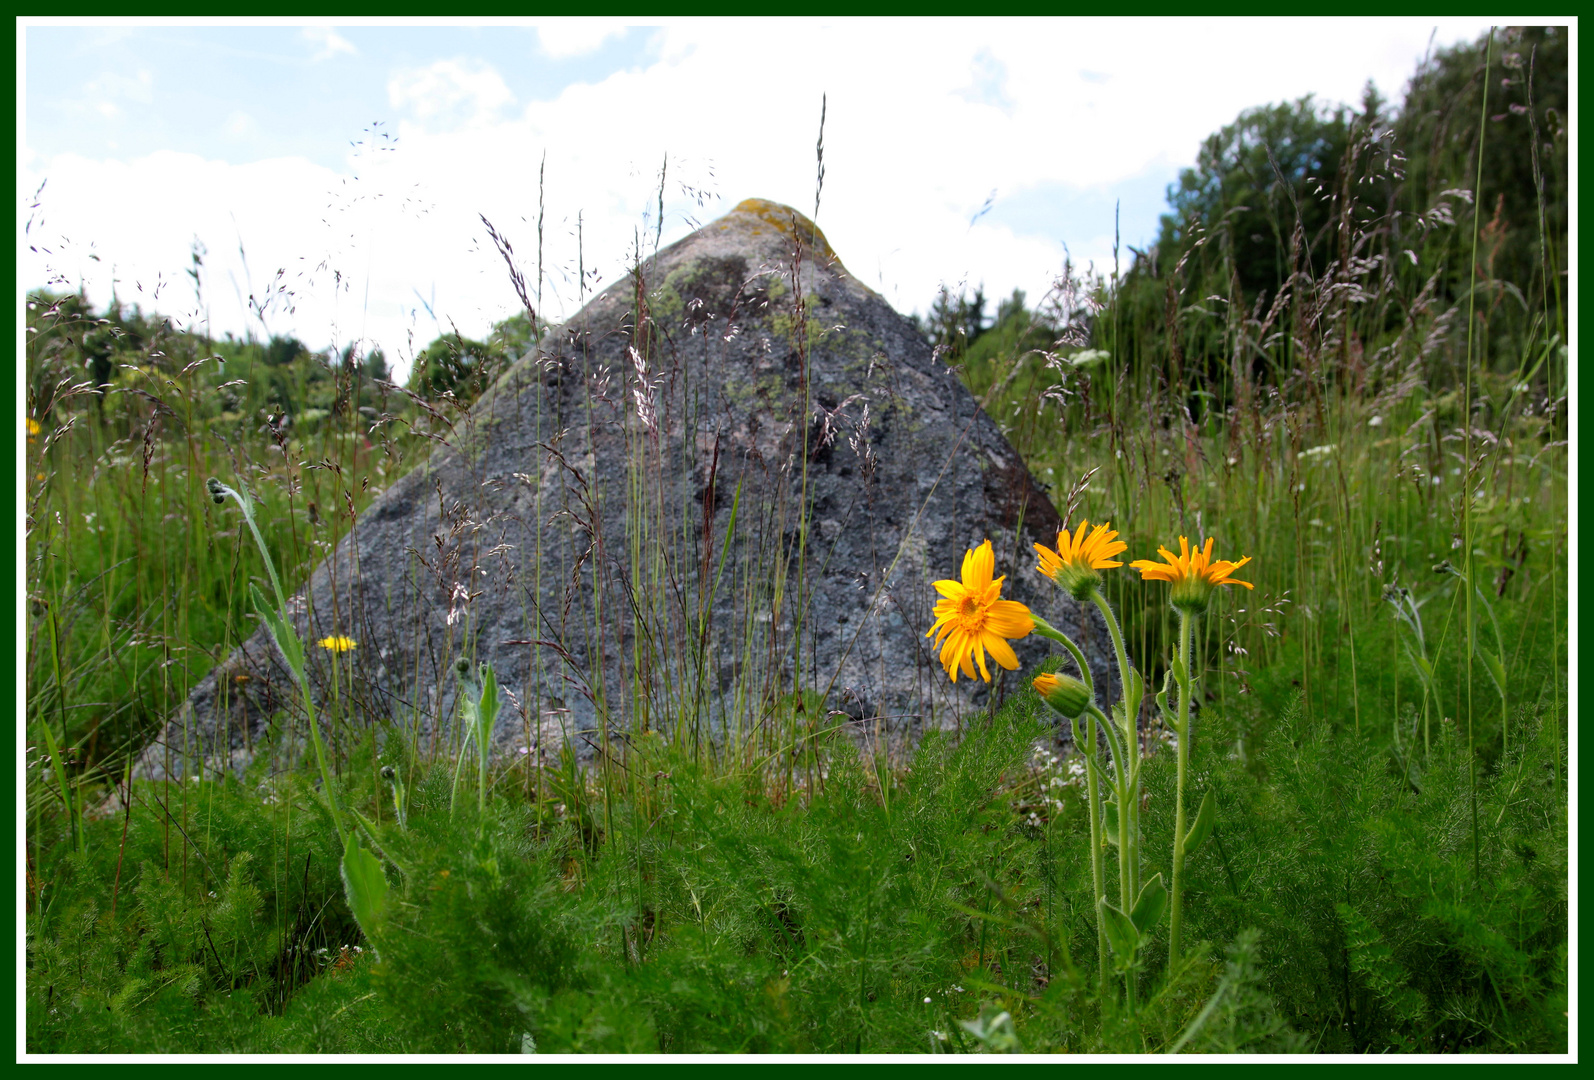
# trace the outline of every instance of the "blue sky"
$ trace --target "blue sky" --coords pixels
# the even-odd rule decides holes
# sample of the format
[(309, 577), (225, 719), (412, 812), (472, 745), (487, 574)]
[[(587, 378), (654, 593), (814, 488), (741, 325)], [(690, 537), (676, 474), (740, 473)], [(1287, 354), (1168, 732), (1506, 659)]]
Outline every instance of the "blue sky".
[[(1191, 19), (817, 20), (813, 19), (666, 20), (658, 27), (579, 18), (499, 25), (243, 24), (24, 21), (18, 192), (30, 242), (18, 266), (24, 286), (83, 287), (98, 304), (116, 293), (217, 333), (293, 333), (317, 348), (361, 339), (404, 361), (449, 325), (476, 336), (518, 307), (500, 257), (485, 238), (482, 215), (510, 239), (526, 279), (543, 282), (543, 314), (562, 319), (581, 303), (575, 267), (596, 268), (599, 287), (618, 276), (640, 235), (654, 233), (661, 165), (665, 170), (664, 244), (754, 195), (813, 211), (820, 98), (826, 96), (825, 182), (818, 221), (850, 270), (903, 311), (925, 310), (940, 284), (1041, 297), (1070, 254), (1076, 266), (1110, 267), (1115, 206), (1126, 245), (1144, 246), (1155, 233), (1166, 189), (1203, 140), (1246, 108), (1315, 93), (1323, 101), (1356, 101), (1369, 78), (1393, 101), (1428, 46), (1476, 38), (1488, 19)], [(199, 289), (184, 275), (196, 251), (204, 262)], [(540, 265), (536, 237), (540, 190), (544, 231)]]
[(27, 119), (30, 149), (47, 158), (65, 152), (118, 157), (162, 147), (238, 164), (270, 157), (300, 156), (333, 170), (343, 166), (352, 139), (368, 124), (395, 119), (387, 85), (392, 69), (422, 67), (444, 57), (473, 57), (496, 70), (519, 101), (553, 100), (568, 84), (599, 82), (616, 72), (645, 64), (652, 35), (644, 28), (625, 30), (583, 55), (549, 58), (542, 50), (534, 27), (341, 27), (331, 43), (298, 27), (217, 27), (189, 26), (85, 28), (36, 27), (28, 31)]

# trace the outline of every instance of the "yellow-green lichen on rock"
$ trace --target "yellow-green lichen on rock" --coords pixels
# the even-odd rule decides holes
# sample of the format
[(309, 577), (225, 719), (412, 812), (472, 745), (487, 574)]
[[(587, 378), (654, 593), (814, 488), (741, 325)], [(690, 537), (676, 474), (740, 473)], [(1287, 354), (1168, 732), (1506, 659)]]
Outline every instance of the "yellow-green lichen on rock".
[[(840, 268), (839, 260), (819, 227), (801, 212), (783, 204), (759, 198), (749, 198), (738, 204), (730, 214), (720, 220), (717, 228), (724, 230), (733, 227), (737, 215), (749, 215), (783, 236), (796, 238), (806, 249), (829, 260), (836, 268)], [(754, 235), (758, 235), (760, 228), (754, 225)]]

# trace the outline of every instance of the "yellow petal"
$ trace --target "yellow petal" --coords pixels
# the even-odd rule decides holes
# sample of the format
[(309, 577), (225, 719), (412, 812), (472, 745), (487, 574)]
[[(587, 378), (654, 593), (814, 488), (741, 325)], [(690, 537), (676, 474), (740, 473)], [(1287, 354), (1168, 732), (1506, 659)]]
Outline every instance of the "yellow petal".
[(967, 632), (955, 628), (946, 639), (941, 649), (940, 659), (950, 674), (954, 665), (959, 661), (960, 656), (968, 654)]
[(1004, 638), (1015, 639), (1025, 637), (1034, 630), (1035, 623), (1029, 609), (1021, 602), (1000, 600), (994, 603), (986, 616), (985, 629), (1000, 635)]
[(992, 656), (1000, 665), (1008, 670), (1016, 670), (1019, 666), (1019, 662), (1014, 652), (1005, 639), (991, 633), (984, 633), (981, 642), (991, 652)]
[(994, 568), (994, 555), (990, 540), (986, 540), (978, 547), (969, 551), (965, 557), (962, 571), (963, 585), (971, 591), (979, 592), (988, 586), (991, 581)]

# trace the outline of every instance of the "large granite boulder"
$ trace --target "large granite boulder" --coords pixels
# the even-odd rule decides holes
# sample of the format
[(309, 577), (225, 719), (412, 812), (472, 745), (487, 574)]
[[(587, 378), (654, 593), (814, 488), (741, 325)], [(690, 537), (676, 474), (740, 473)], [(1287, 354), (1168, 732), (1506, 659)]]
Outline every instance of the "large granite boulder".
[[(1033, 541), (1054, 542), (1059, 516), (1014, 449), (914, 326), (845, 269), (815, 225), (788, 207), (752, 199), (643, 262), (507, 370), (431, 458), (374, 500), (301, 594), (296, 620), (308, 640), (346, 634), (359, 644), (340, 656), (311, 646), (322, 714), (340, 711), (355, 728), (392, 724), (413, 733), (423, 751), (457, 746), (458, 660), (491, 661), (508, 695), (494, 732), (499, 751), (585, 758), (645, 730), (706, 747), (750, 744), (776, 751), (814, 732), (849, 731), (900, 752), (925, 729), (957, 727), (997, 692), (1011, 692), (1051, 647), (1035, 634), (1015, 644), (1023, 667), (995, 683), (947, 679), (928, 638), (937, 578), (956, 577), (965, 549), (991, 539), (1007, 597), (1025, 602), (1082, 643), (1099, 687), (1116, 697), (1116, 675), (1099, 613), (1081, 608), (1034, 572)], [(273, 715), (293, 717), (299, 697), (262, 631), (204, 680), (139, 766), (145, 775), (182, 775), (189, 760), (241, 770)]]

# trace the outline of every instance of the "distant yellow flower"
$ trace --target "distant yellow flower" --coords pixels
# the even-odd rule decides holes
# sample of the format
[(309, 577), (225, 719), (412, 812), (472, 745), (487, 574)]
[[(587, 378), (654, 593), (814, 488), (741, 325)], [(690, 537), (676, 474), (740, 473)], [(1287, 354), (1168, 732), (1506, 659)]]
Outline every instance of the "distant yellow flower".
[(1058, 532), (1056, 552), (1040, 544), (1033, 545), (1040, 558), (1038, 570), (1080, 601), (1086, 600), (1101, 583), (1099, 570), (1121, 567), (1122, 563), (1112, 559), (1127, 549), (1126, 543), (1116, 540), (1118, 532), (1111, 530), (1110, 522), (1098, 525), (1087, 535), (1088, 521), (1081, 521), (1074, 535), (1070, 536), (1066, 528)]
[(316, 643), (322, 648), (335, 653), (347, 652), (355, 648), (357, 643), (351, 638), (343, 635), (336, 635), (323, 638)]
[(1237, 562), (1213, 561), (1211, 557), (1214, 540), (1209, 537), (1203, 549), (1191, 550), (1186, 537), (1180, 536), (1181, 554), (1176, 556), (1166, 549), (1159, 547), (1159, 554), (1166, 563), (1143, 560), (1133, 561), (1130, 565), (1141, 572), (1144, 580), (1160, 580), (1170, 582), (1173, 587), (1169, 601), (1177, 608), (1198, 615), (1204, 613), (1217, 586), (1235, 584), (1252, 590), (1253, 584), (1229, 577), (1233, 572), (1250, 561), (1247, 556)]
[(25, 417), (25, 424), (27, 437), (30, 441), (34, 440), (42, 431), (42, 427), (37, 420), (31, 417)]
[(943, 598), (935, 606), (936, 621), (926, 636), (934, 636), (941, 649), (939, 658), (951, 679), (956, 682), (959, 668), (965, 676), (973, 677), (975, 661), (983, 680), (991, 681), (984, 656), (987, 649), (1002, 668), (1017, 670), (1019, 663), (1007, 640), (1025, 637), (1034, 629), (1034, 622), (1025, 604), (998, 599), (1005, 576), (993, 580), (994, 554), (988, 539), (977, 548), (968, 550), (962, 564), (961, 581), (941, 580), (933, 584)]

